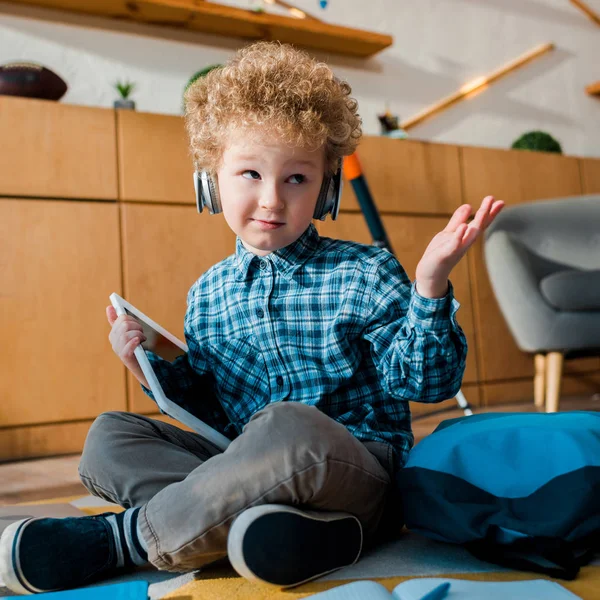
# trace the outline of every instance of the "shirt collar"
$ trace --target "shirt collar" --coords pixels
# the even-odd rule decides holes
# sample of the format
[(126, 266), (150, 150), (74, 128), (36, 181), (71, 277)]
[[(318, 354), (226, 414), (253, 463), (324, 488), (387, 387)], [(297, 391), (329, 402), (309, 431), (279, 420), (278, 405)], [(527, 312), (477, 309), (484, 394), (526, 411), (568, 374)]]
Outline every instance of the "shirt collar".
[[(298, 267), (299, 267), (314, 254), (319, 244), (319, 235), (315, 226), (311, 223), (305, 231), (298, 239), (287, 246), (269, 254), (263, 258), (272, 262), (278, 272), (286, 278), (290, 279)], [(262, 257), (257, 256), (245, 248), (239, 236), (236, 241), (236, 258), (238, 270), (237, 279), (242, 280), (247, 278), (252, 271), (251, 267), (256, 268)]]

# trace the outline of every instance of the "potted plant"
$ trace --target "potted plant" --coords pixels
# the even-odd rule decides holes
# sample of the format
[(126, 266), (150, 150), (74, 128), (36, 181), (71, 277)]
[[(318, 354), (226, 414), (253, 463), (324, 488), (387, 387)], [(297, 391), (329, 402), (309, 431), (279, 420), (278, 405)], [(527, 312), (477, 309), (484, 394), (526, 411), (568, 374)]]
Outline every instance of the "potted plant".
[(530, 131), (519, 137), (511, 146), (514, 149), (522, 149), (526, 150), (562, 153), (562, 149), (560, 143), (549, 134), (542, 131)]
[(113, 85), (119, 94), (120, 98), (114, 101), (114, 108), (127, 109), (131, 110), (135, 110), (135, 102), (129, 98), (129, 97), (135, 88), (135, 83), (128, 81), (118, 81)]

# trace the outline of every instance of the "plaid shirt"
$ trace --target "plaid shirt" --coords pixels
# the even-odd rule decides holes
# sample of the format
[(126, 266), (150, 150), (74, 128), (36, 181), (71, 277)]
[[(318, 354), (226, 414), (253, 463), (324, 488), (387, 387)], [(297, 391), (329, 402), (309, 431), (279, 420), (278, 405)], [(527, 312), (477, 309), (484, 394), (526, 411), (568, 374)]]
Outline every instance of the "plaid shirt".
[(358, 439), (391, 443), (400, 467), (404, 464), (413, 442), (408, 401), (437, 402), (454, 397), (460, 387), (466, 360), (466, 339), (454, 316), (459, 306), (451, 290), (443, 299), (427, 299), (419, 296), (396, 258), (385, 250), (352, 242), (320, 237), (312, 223), (300, 238), (288, 246), (263, 257), (249, 253), (238, 238), (235, 253), (208, 270), (189, 290), (184, 332), (190, 353), (171, 363), (155, 357), (153, 363), (167, 397), (233, 439), (256, 412), (273, 402), (290, 401), (313, 405), (343, 425)]

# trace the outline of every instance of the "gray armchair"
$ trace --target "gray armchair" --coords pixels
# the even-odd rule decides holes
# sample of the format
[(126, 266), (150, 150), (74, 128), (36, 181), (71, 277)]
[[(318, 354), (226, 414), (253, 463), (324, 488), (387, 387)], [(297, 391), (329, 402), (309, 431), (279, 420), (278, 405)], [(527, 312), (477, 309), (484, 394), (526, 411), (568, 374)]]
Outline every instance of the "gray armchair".
[(484, 239), (484, 255), (491, 283), (501, 311), (519, 348), (535, 355), (534, 401), (537, 407), (544, 407), (548, 413), (558, 411), (563, 362), (565, 358), (600, 354), (600, 195), (587, 195), (506, 207), (487, 230)]

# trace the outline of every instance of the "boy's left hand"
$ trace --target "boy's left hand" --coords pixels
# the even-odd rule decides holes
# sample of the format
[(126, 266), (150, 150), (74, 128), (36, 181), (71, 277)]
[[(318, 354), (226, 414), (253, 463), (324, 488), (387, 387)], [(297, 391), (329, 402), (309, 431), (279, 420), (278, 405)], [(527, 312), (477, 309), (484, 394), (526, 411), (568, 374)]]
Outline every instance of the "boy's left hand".
[(467, 220), (471, 214), (471, 206), (467, 204), (460, 206), (454, 213), (445, 229), (434, 237), (428, 246), (416, 269), (416, 278), (417, 292), (422, 296), (432, 298), (440, 298), (446, 295), (448, 288), (448, 278), (452, 270), (465, 254), (468, 249), (475, 241), (481, 232), (489, 226), (505, 205), (503, 201), (495, 201), (493, 196), (488, 196), (483, 199), (480, 207), (471, 223), (467, 224)]

